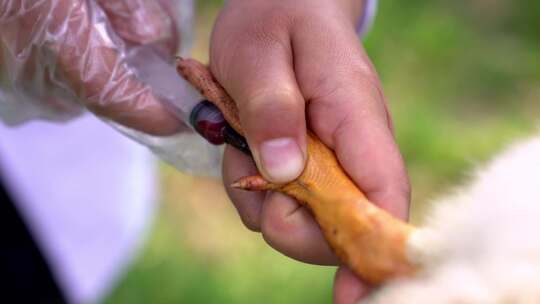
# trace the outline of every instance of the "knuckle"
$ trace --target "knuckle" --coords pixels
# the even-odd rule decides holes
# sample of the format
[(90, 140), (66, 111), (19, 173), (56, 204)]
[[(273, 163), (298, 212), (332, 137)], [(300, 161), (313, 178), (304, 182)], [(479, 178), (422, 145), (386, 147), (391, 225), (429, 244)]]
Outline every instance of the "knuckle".
[(245, 227), (249, 230), (253, 232), (260, 232), (261, 230), (261, 226), (260, 221), (252, 217), (246, 216), (241, 216), (241, 219)]
[(256, 89), (246, 95), (246, 107), (257, 112), (278, 108), (289, 107), (297, 105), (300, 101), (301, 97), (295, 88), (291, 85), (282, 84), (280, 87), (265, 87)]
[(261, 232), (261, 220), (256, 208), (250, 208), (257, 204), (260, 202), (254, 202), (247, 198), (241, 195), (238, 195), (237, 190), (231, 189), (230, 187), (226, 187), (226, 191), (229, 198), (232, 203), (235, 207), (241, 220), (245, 227), (251, 231), (256, 232)]
[[(317, 95), (323, 96), (334, 97), (331, 95), (336, 95), (351, 91), (351, 89), (355, 91), (361, 92), (362, 95), (375, 96), (379, 95), (380, 89), (380, 85), (378, 79), (371, 72), (367, 72), (361, 65), (357, 67), (346, 67), (338, 69), (333, 75), (325, 75), (320, 78), (318, 82), (319, 94)], [(331, 102), (337, 102), (344, 101), (344, 98), (325, 98)]]
[(247, 32), (252, 38), (255, 42), (264, 43), (273, 43), (280, 42), (282, 33), (287, 32), (291, 25), (293, 20), (292, 16), (281, 8), (279, 7), (270, 7), (265, 13), (263, 17), (255, 21), (251, 30)]
[(288, 234), (290, 231), (285, 222), (280, 218), (271, 217), (269, 218), (263, 218), (261, 225), (261, 231), (264, 238), (267, 243), (272, 246), (275, 246), (283, 236)]
[(249, 11), (252, 9), (249, 5), (244, 9), (243, 15), (246, 16), (245, 21), (238, 23), (232, 23), (237, 26), (232, 32), (216, 27), (216, 32), (220, 34), (220, 39), (225, 39), (229, 41), (228, 45), (233, 46), (232, 51), (243, 53), (256, 52), (252, 55), (260, 55), (260, 50), (263, 49), (283, 48), (290, 49), (289, 42), (288, 33), (294, 19), (285, 9), (277, 5), (265, 5), (266, 7), (257, 10), (264, 10), (258, 14), (253, 14)]
[(279, 51), (289, 51), (291, 48), (287, 31), (285, 29), (284, 21), (278, 20), (269, 20), (267, 24), (262, 24), (263, 21), (259, 20), (254, 23), (248, 30), (241, 34), (238, 40), (237, 49), (238, 53), (241, 54), (241, 58), (258, 62), (261, 58), (261, 51), (268, 52), (276, 50)]
[[(294, 236), (304, 223), (301, 223), (301, 208), (295, 200), (283, 194), (273, 193), (267, 197), (265, 209), (261, 218), (261, 230), (264, 237), (267, 242), (275, 244), (288, 236)], [(284, 203), (288, 203), (292, 204), (290, 209), (286, 211), (277, 206), (284, 204)]]
[(256, 133), (260, 135), (265, 134), (269, 132), (274, 133), (284, 132), (288, 133), (292, 132), (291, 127), (298, 125), (299, 121), (302, 117), (304, 110), (303, 101), (298, 99), (293, 92), (287, 91), (276, 92), (269, 93), (260, 93), (263, 95), (255, 95), (256, 97), (251, 98), (246, 102), (241, 103), (239, 107), (240, 116), (248, 132), (252, 134)]

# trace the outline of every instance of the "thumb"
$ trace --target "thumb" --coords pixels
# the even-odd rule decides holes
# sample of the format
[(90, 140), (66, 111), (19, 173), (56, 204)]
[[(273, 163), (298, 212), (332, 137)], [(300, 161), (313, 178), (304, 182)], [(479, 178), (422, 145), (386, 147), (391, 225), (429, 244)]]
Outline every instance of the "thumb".
[(292, 65), (291, 49), (283, 46), (288, 44), (267, 41), (263, 38), (259, 38), (252, 42), (240, 44), (232, 53), (217, 46), (212, 49), (221, 51), (217, 60), (211, 60), (210, 66), (217, 79), (226, 89), (237, 103), (241, 122), (248, 142), (259, 170), (264, 177), (272, 182), (281, 183), (288, 182), (298, 177), (303, 170), (306, 158), (306, 133), (305, 102), (297, 85)]

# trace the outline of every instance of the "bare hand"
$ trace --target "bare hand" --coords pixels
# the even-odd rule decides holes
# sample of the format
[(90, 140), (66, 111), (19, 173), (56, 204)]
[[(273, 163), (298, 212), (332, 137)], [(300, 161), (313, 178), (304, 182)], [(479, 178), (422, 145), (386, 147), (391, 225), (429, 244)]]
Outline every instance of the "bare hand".
[[(296, 178), (302, 171), (306, 157), (306, 132), (308, 128), (315, 132), (323, 142), (334, 150), (342, 166), (371, 200), (395, 215), (405, 218), (408, 212), (409, 186), (403, 162), (393, 137), (392, 125), (379, 80), (375, 71), (357, 38), (355, 26), (362, 11), (362, 1), (350, 0), (305, 0), (277, 1), (255, 0), (251, 1), (229, 0), (225, 6), (216, 24), (212, 39), (210, 67), (217, 79), (238, 103), (241, 121), (254, 156), (257, 168), (249, 158), (232, 148), (226, 149), (224, 165), (224, 184), (229, 185), (238, 178), (260, 171), (266, 179), (276, 182), (286, 182)], [(310, 212), (288, 197), (275, 193), (249, 193), (227, 188), (228, 193), (246, 226), (252, 230), (261, 232), (265, 240), (274, 248), (288, 256), (309, 263), (333, 265), (339, 263), (328, 246)], [(354, 303), (365, 293), (367, 287), (345, 269), (339, 269), (335, 286), (335, 303)]]

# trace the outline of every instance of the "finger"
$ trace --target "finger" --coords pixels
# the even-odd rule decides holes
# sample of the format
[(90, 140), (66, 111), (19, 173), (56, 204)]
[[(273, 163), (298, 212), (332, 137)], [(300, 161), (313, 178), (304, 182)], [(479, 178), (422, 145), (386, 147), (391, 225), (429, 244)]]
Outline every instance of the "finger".
[(302, 207), (293, 199), (283, 194), (277, 193), (269, 193), (263, 205), (261, 220), (261, 227), (264, 238), (270, 246), (288, 256), (297, 260), (312, 264), (333, 265), (337, 264), (337, 259), (330, 248), (323, 235), (318, 225), (311, 214), (306, 208)]
[(327, 244), (318, 225), (314, 220), (311, 214), (304, 208), (299, 206), (295, 200), (279, 193), (272, 193), (248, 192), (232, 188), (229, 186), (241, 177), (257, 174), (257, 169), (250, 158), (234, 148), (229, 146), (225, 148), (223, 167), (223, 178), (227, 193), (237, 210), (245, 226), (253, 231), (261, 231), (265, 240), (275, 249), (292, 258), (309, 263), (328, 265), (333, 265), (337, 264), (337, 259)]
[(360, 300), (366, 296), (369, 292), (371, 288), (360, 280), (351, 270), (344, 266), (340, 266), (337, 271), (335, 276), (334, 285), (334, 292), (333, 296), (334, 300), (334, 304), (356, 304)]
[(222, 174), (224, 183), (227, 193), (233, 204), (237, 210), (242, 221), (247, 228), (253, 231), (260, 231), (261, 223), (261, 215), (262, 205), (266, 194), (262, 192), (250, 192), (244, 191), (230, 187), (231, 184), (240, 178), (245, 176), (249, 176), (257, 174), (257, 169), (251, 158), (234, 148), (227, 146), (224, 153), (223, 168)]
[(333, 265), (337, 264), (337, 259), (325, 241), (319, 227), (309, 212), (304, 208), (300, 207), (296, 201), (286, 196), (274, 193), (247, 192), (229, 187), (232, 183), (242, 177), (256, 174), (257, 170), (251, 158), (229, 146), (225, 148), (223, 167), (223, 180), (228, 194), (246, 227), (253, 231), (262, 231), (264, 238), (272, 247), (290, 257), (308, 263), (328, 265)]
[(178, 34), (174, 22), (174, 17), (168, 7), (165, 7), (162, 3), (167, 4), (163, 1), (126, 0), (96, 0), (107, 15), (114, 30), (121, 38), (135, 44), (166, 44), (170, 51), (174, 52), (178, 42)]
[[(291, 50), (286, 31), (280, 27), (286, 26), (278, 21), (267, 20), (263, 24), (255, 19), (251, 27), (235, 29), (224, 29), (218, 26), (214, 34), (210, 68), (218, 80), (231, 95), (238, 105), (241, 122), (258, 168), (265, 178), (276, 183), (288, 182), (299, 176), (304, 166), (306, 154), (306, 141), (305, 102), (298, 88), (292, 66)], [(234, 37), (234, 42), (228, 41), (229, 37)]]
[(151, 134), (160, 135), (166, 135), (173, 134), (183, 129), (184, 125), (171, 114), (147, 86), (139, 81), (134, 72), (123, 62), (119, 49), (104, 37), (98, 26), (92, 24), (88, 1), (76, 1), (72, 6), (65, 5), (71, 9), (65, 13), (70, 15), (69, 20), (65, 27), (65, 39), (50, 46), (58, 55), (58, 67), (59, 71), (75, 92), (86, 104), (88, 108), (97, 114), (129, 127)]
[[(325, 144), (334, 149), (341, 165), (358, 185), (373, 202), (397, 216), (406, 218), (408, 213), (409, 185), (403, 162), (391, 131), (391, 124), (378, 78), (366, 55), (358, 42), (354, 31), (335, 21), (321, 22), (321, 28), (312, 29), (316, 25), (300, 23), (293, 40), (296, 54), (304, 54), (294, 58), (300, 87), (305, 97), (310, 102), (308, 112), (310, 126)], [(308, 31), (315, 34), (305, 35)]]

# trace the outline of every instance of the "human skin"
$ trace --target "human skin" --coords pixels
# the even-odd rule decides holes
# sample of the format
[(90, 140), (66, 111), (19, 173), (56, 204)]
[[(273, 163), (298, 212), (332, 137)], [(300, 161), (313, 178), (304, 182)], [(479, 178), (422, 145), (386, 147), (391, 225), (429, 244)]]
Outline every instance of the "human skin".
[[(306, 129), (310, 129), (329, 147), (334, 150), (341, 166), (370, 200), (399, 218), (407, 218), (409, 195), (409, 186), (403, 162), (393, 136), (390, 116), (377, 74), (358, 40), (355, 27), (364, 6), (361, 0), (299, 0), (281, 1), (259, 0), (250, 1), (230, 0), (225, 5), (216, 23), (211, 41), (210, 68), (213, 74), (237, 103), (241, 122), (255, 159), (255, 166), (252, 160), (233, 148), (226, 148), (223, 174), (228, 193), (246, 226), (252, 230), (261, 232), (265, 240), (274, 248), (288, 256), (304, 262), (328, 265), (337, 264), (337, 260), (324, 239), (319, 228), (308, 211), (293, 200), (279, 193), (249, 193), (227, 187), (237, 179), (260, 172), (266, 180), (278, 183), (290, 182), (301, 174), (306, 158)], [(353, 303), (367, 293), (368, 288), (346, 268), (342, 267), (337, 271), (334, 289), (334, 301), (339, 304)]]
[[(308, 125), (326, 145), (334, 149), (341, 164), (370, 200), (398, 216), (406, 217), (409, 188), (403, 164), (391, 132), (391, 123), (376, 74), (358, 40), (354, 28), (364, 6), (361, 0), (290, 0), (286, 1), (254, 0), (250, 1), (230, 0), (224, 7), (213, 34), (210, 61), (213, 73), (238, 103), (241, 119), (260, 170), (269, 181), (283, 182), (294, 179), (302, 169), (306, 153), (306, 130)], [(294, 258), (311, 263), (332, 264), (337, 262), (309, 213), (287, 197), (274, 193), (267, 195), (241, 192), (227, 188), (243, 220), (250, 229), (260, 231), (271, 246)], [(111, 94), (112, 98), (101, 100), (86, 99), (86, 106), (103, 116), (144, 132), (160, 135), (170, 134), (182, 129), (182, 124), (134, 77), (129, 77), (123, 93), (144, 92), (136, 99), (115, 98), (123, 94)], [(103, 91), (108, 74), (119, 55), (104, 41), (93, 41), (94, 54), (101, 58), (92, 69), (94, 77), (81, 77), (80, 61), (84, 59), (76, 46), (87, 45), (88, 37), (96, 34), (85, 18), (72, 18), (66, 38), (52, 44), (52, 49), (58, 51), (59, 65), (75, 91), (92, 94)], [(135, 44), (159, 41), (168, 49), (175, 44), (176, 36), (167, 18), (163, 18), (170, 10), (162, 10), (152, 2), (136, 0), (97, 1), (110, 19), (112, 25), (121, 38)], [(233, 149), (226, 149), (224, 175), (226, 185), (240, 177), (254, 174), (256, 170), (249, 159)], [(339, 270), (336, 280), (336, 302), (340, 303), (357, 298), (364, 289), (346, 270)], [(61, 23), (67, 12), (63, 8), (72, 7), (78, 15), (85, 16), (88, 2), (77, 0), (58, 0), (56, 8), (50, 15), (54, 23)], [(124, 18), (139, 5), (148, 5), (143, 21), (136, 18)], [(21, 24), (34, 24), (35, 15), (21, 16)], [(25, 0), (12, 0), (10, 8), (24, 7)], [(43, 12), (48, 14), (48, 1), (42, 1)], [(138, 31), (138, 25), (145, 25), (145, 31)], [(295, 150), (300, 151), (300, 157), (292, 156)], [(156, 29), (148, 32), (148, 24)], [(262, 157), (268, 153), (274, 157)], [(164, 32), (172, 34), (161, 37)], [(169, 3), (164, 0), (159, 5)]]

